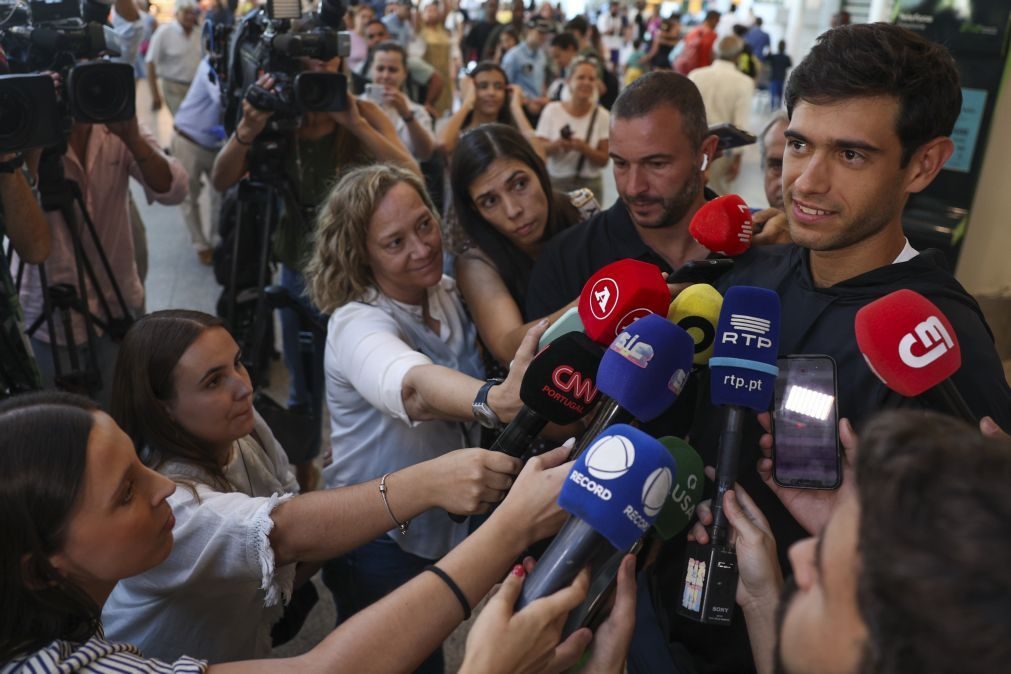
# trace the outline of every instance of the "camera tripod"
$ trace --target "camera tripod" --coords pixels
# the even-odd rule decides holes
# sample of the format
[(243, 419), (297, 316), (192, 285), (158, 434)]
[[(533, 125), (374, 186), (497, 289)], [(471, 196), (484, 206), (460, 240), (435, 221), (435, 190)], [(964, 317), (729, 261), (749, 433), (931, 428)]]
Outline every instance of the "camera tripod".
[[(250, 156), (250, 176), (239, 183), (235, 215), (235, 231), (231, 247), (232, 262), (223, 299), (222, 313), (241, 346), (242, 358), (257, 392), (254, 401), (256, 408), (280, 441), (293, 464), (301, 463), (315, 453), (320, 441), (323, 372), (313, 365), (315, 352), (325, 333), (325, 324), (285, 288), (271, 284), (271, 247), (282, 207), (286, 208), (286, 216), (300, 225), (304, 216), (300, 209), (289, 207), (298, 203), (289, 184), (277, 178), (284, 175), (281, 159), (287, 147), (283, 138), (273, 133), (255, 140)], [(262, 391), (267, 379), (265, 369), (273, 350), (271, 325), (274, 310), (294, 310), (301, 324), (299, 343), (300, 365), (312, 380), (311, 393), (319, 398), (304, 412), (287, 409)], [(242, 280), (239, 268), (245, 239), (251, 235), (255, 238), (256, 276), (253, 287), (240, 288), (253, 280), (247, 276)], [(247, 213), (252, 213), (257, 225), (252, 232), (242, 230)], [(242, 311), (243, 306), (253, 305), (253, 311)], [(252, 247), (246, 247), (247, 255)]]
[[(61, 213), (73, 247), (76, 285), (65, 283), (49, 285), (44, 263), (37, 266), (43, 298), (43, 312), (25, 331), (30, 338), (45, 323), (51, 345), (55, 384), (58, 388), (93, 396), (101, 390), (103, 383), (96, 352), (97, 339), (96, 326), (117, 342), (123, 338), (134, 320), (101, 243), (93, 220), (89, 214), (79, 184), (65, 177), (62, 161), (65, 148), (55, 148), (44, 153), (40, 166), (39, 187), (43, 211)], [(75, 313), (83, 320), (87, 349), (87, 359), (81, 358), (72, 320)], [(90, 239), (106, 281), (104, 287), (84, 246), (84, 235)], [(88, 283), (94, 291), (102, 316), (90, 312)], [(115, 314), (101, 288), (112, 288), (119, 311)], [(67, 353), (67, 366), (65, 370), (58, 349), (58, 334), (62, 334)], [(55, 315), (59, 312), (61, 333), (56, 332)], [(19, 287), (24, 269), (23, 263), (17, 272)]]

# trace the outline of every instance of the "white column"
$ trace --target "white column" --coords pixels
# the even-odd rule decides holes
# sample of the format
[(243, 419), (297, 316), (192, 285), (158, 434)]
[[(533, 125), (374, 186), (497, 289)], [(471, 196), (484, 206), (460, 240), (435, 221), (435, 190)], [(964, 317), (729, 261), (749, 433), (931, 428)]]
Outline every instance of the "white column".
[(891, 14), (894, 4), (894, 0), (871, 0), (868, 17), (868, 22), (889, 22), (891, 19)]
[(804, 55), (799, 49), (804, 22), (804, 18), (807, 0), (789, 0), (789, 12), (784, 39), (786, 42), (787, 51), (796, 66)]

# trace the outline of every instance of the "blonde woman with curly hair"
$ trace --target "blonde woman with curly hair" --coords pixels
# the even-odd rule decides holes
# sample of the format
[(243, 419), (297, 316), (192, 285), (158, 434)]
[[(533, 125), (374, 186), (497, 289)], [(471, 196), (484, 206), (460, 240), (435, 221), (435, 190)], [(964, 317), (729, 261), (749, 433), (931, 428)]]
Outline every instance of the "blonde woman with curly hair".
[[(444, 274), (441, 231), (434, 206), (418, 176), (393, 165), (374, 165), (351, 170), (339, 181), (319, 211), (314, 251), (306, 271), (307, 287), (314, 304), (330, 315), (325, 352), (326, 400), (331, 419), (332, 464), (323, 470), (327, 488), (358, 483), (478, 442), (477, 420), (488, 427), (509, 421), (519, 409), (518, 386), (545, 325), (531, 329), (517, 353), (512, 369), (505, 382), (485, 381), (474, 328), (465, 311), (454, 281)], [(395, 502), (391, 514), (400, 525), (368, 544), (324, 565), (324, 580), (334, 595), (342, 621), (413, 577), (464, 539), (469, 528), (437, 510), (425, 512), (408, 523), (398, 517)], [(417, 671), (442, 672), (442, 651), (436, 653)]]

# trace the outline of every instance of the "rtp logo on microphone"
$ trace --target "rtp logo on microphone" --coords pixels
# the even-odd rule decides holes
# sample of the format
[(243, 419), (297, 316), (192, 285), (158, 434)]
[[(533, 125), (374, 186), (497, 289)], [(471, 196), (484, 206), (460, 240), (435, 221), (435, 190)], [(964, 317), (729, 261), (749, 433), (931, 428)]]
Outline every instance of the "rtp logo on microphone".
[(635, 448), (631, 441), (623, 436), (604, 436), (593, 444), (587, 452), (585, 463), (588, 471), (594, 478), (609, 480), (621, 477), (631, 468), (635, 459)]
[[(925, 367), (938, 359), (954, 346), (954, 341), (939, 318), (935, 316), (931, 316), (918, 324), (911, 333), (907, 333), (900, 341), (898, 347), (899, 355), (903, 363), (912, 368), (919, 369)], [(913, 353), (914, 346), (918, 346), (925, 350), (919, 356)]]
[(731, 343), (737, 345), (740, 341), (745, 347), (768, 348), (772, 347), (772, 341), (764, 336), (771, 331), (771, 320), (743, 314), (731, 314), (730, 325), (739, 332), (726, 331), (722, 334), (721, 343)]
[(619, 288), (616, 282), (610, 277), (605, 277), (595, 282), (591, 289), (591, 294), (590, 307), (592, 315), (598, 320), (605, 320), (612, 312), (616, 306), (619, 295)]

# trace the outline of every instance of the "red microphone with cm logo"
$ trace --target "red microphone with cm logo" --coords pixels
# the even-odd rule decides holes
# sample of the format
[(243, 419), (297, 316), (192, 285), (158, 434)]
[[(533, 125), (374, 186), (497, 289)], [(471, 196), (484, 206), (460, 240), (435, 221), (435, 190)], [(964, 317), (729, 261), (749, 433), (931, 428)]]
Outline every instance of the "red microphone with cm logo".
[(886, 386), (905, 397), (921, 399), (929, 405), (975, 425), (979, 422), (950, 378), (961, 368), (961, 354), (955, 331), (947, 318), (935, 304), (913, 290), (901, 289), (862, 307), (856, 314), (855, 333), (859, 349), (873, 372)]

